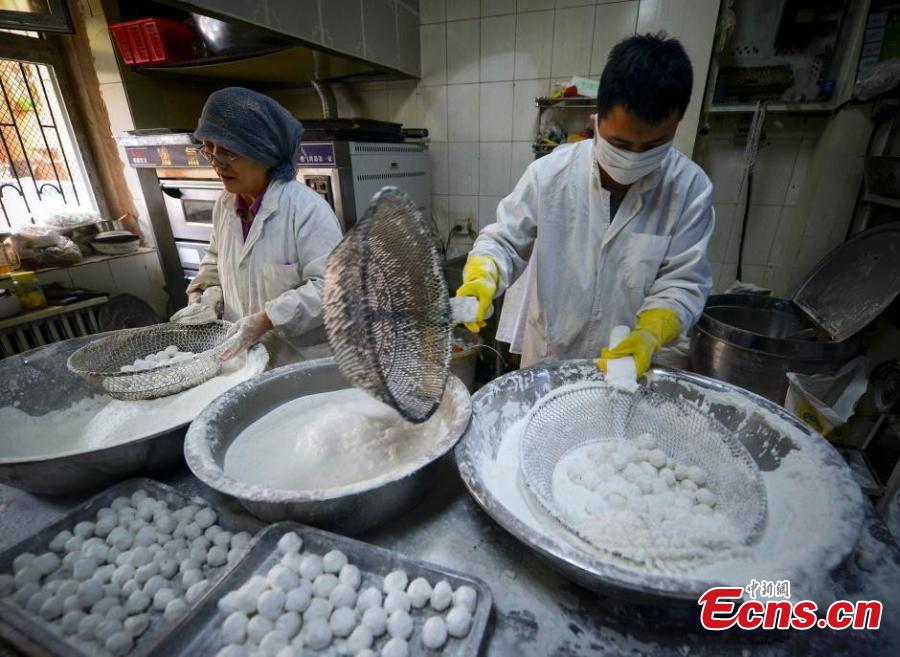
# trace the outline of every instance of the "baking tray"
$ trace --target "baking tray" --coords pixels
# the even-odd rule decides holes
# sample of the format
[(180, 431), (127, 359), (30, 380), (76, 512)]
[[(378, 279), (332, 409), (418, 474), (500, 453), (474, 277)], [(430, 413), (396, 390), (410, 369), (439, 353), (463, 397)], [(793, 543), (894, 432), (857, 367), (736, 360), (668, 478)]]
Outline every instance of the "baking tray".
[[(475, 657), (479, 654), (490, 616), (492, 604), (492, 594), (486, 583), (479, 579), (444, 567), (412, 559), (391, 551), (325, 531), (283, 521), (268, 527), (253, 540), (248, 551), (225, 578), (218, 583), (202, 600), (153, 651), (153, 657), (213, 657), (222, 646), (217, 632), (226, 616), (218, 608), (219, 598), (244, 584), (251, 576), (264, 573), (282, 558), (277, 548), (278, 539), (288, 531), (295, 531), (303, 540), (303, 551), (310, 550), (322, 555), (332, 549), (339, 549), (347, 555), (349, 562), (360, 569), (362, 576), (361, 590), (369, 586), (382, 587), (383, 576), (400, 567), (406, 571), (411, 581), (417, 577), (424, 577), (432, 583), (444, 578), (455, 588), (466, 583), (477, 591), (478, 598), (470, 632), (464, 639), (449, 638), (442, 651), (424, 649), (421, 643), (422, 625), (430, 614), (415, 610), (411, 613), (414, 623), (414, 631), (409, 643), (411, 656), (421, 655), (455, 657)], [(314, 654), (330, 655), (338, 653), (333, 644), (328, 651)], [(374, 645), (380, 647), (385, 641), (385, 634)]]
[[(109, 505), (119, 496), (129, 496), (141, 488), (151, 496), (163, 500), (176, 508), (190, 504), (202, 504), (215, 510), (218, 516), (216, 524), (232, 532), (246, 531), (255, 535), (264, 524), (256, 519), (215, 506), (202, 497), (186, 495), (171, 487), (151, 479), (135, 478), (116, 484), (70, 511), (57, 521), (0, 553), (0, 572), (11, 572), (13, 559), (22, 552), (46, 553), (48, 544), (56, 534), (64, 529), (70, 529), (80, 521), (93, 520), (98, 510)], [(95, 657), (73, 644), (46, 624), (4, 599), (0, 599), (0, 639), (4, 640), (31, 657)], [(173, 625), (159, 615), (152, 620), (149, 628), (136, 642), (128, 657), (144, 657), (161, 639), (160, 632)], [(219, 574), (211, 579), (211, 583), (204, 597), (212, 592), (217, 582), (241, 562), (223, 566)], [(202, 603), (202, 597), (187, 607), (188, 611)]]

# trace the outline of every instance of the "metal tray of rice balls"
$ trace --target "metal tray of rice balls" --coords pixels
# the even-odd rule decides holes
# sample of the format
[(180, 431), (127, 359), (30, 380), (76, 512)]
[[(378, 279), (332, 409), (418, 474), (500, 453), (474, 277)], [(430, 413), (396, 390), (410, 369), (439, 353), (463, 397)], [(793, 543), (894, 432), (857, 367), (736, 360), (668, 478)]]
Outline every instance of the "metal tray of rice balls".
[[(124, 654), (140, 657), (149, 653), (154, 645), (194, 605), (198, 605), (224, 575), (234, 568), (251, 543), (252, 537), (263, 525), (255, 519), (214, 506), (201, 498), (189, 496), (151, 479), (137, 478), (117, 484), (66, 513), (62, 518), (0, 553), (0, 638), (31, 657), (95, 657)], [(125, 531), (132, 539), (123, 539), (124, 518), (134, 516), (144, 529), (140, 544), (160, 545), (152, 554), (167, 552), (160, 542), (184, 531), (187, 524), (175, 519), (179, 509), (186, 508), (211, 510), (184, 539), (189, 544), (219, 527), (229, 540), (225, 563), (213, 558), (200, 565), (198, 573), (207, 583), (188, 596), (182, 585), (186, 583), (180, 561), (172, 576), (151, 582), (152, 566), (138, 576), (136, 567), (133, 573), (116, 565), (122, 554), (134, 553), (137, 532)], [(104, 628), (111, 635), (131, 628), (112, 652), (96, 642), (97, 626), (78, 629), (85, 617), (94, 615), (97, 603), (106, 606), (95, 613), (119, 625)], [(183, 599), (184, 605), (174, 604), (170, 613), (155, 609), (156, 595), (149, 586), (172, 589), (173, 599)], [(89, 605), (95, 593), (80, 585), (90, 580), (102, 583), (103, 597)], [(130, 597), (138, 585), (153, 600), (143, 609), (133, 614), (148, 601)], [(156, 508), (147, 502), (144, 511), (133, 505), (147, 498), (155, 500)], [(166, 502), (170, 520), (162, 519), (159, 502)], [(163, 566), (160, 558), (158, 566), (165, 574), (173, 565)], [(108, 517), (105, 530), (99, 528), (101, 517)], [(197, 538), (189, 539), (197, 529), (203, 531)], [(70, 607), (67, 598), (81, 599)], [(135, 513), (120, 511), (126, 507), (135, 509)], [(52, 588), (50, 596), (39, 594)], [(139, 520), (143, 514), (151, 521)], [(125, 618), (115, 621), (124, 612)], [(99, 552), (92, 552), (100, 544)]]
[[(402, 635), (407, 651), (395, 654), (466, 657), (478, 656), (492, 609), (492, 592), (482, 580), (339, 535), (285, 521), (271, 526), (260, 533), (239, 563), (203, 601), (153, 651), (160, 657), (212, 657), (217, 655), (276, 654), (290, 645), (295, 655), (365, 654), (367, 648), (377, 654), (392, 654), (385, 644)], [(451, 614), (465, 616), (466, 622), (456, 627), (456, 635), (445, 635), (440, 647), (426, 648), (422, 640), (426, 622), (442, 624), (432, 618), (447, 619)], [(393, 615), (374, 637), (365, 630), (355, 631), (366, 624), (367, 611), (377, 625), (380, 613), (367, 610), (402, 605), (406, 595), (409, 621), (393, 622)], [(311, 628), (324, 625), (337, 630), (328, 637), (312, 637)], [(334, 576), (328, 603), (317, 586)], [(248, 619), (244, 631), (225, 622), (233, 615), (242, 623)], [(267, 645), (255, 644), (251, 636), (262, 636)], [(382, 594), (385, 589), (396, 592), (375, 596), (373, 589)], [(352, 617), (355, 629), (349, 630)], [(467, 614), (452, 610), (466, 609)]]

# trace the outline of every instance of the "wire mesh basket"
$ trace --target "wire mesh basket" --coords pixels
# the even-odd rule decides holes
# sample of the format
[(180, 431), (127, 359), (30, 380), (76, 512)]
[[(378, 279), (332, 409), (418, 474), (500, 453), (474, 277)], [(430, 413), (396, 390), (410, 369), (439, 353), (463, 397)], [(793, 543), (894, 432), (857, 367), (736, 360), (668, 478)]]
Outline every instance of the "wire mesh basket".
[[(694, 536), (676, 533), (677, 541), (672, 539), (658, 516), (638, 519), (635, 523), (636, 531), (627, 533), (595, 531), (614, 526), (596, 522), (574, 506), (570, 498), (557, 499), (559, 481), (563, 476), (559, 463), (580, 459), (582, 447), (589, 451), (592, 445), (603, 445), (608, 441), (626, 441), (634, 445), (648, 433), (671, 464), (676, 462), (686, 468), (697, 465), (705, 474), (707, 487), (715, 496), (717, 509), (736, 529), (734, 548), (752, 543), (766, 525), (767, 503), (765, 488), (757, 466), (743, 445), (717, 421), (692, 405), (642, 387), (633, 393), (617, 389), (604, 382), (590, 382), (560, 388), (541, 399), (528, 416), (520, 445), (520, 464), (526, 485), (546, 511), (582, 539), (605, 551), (639, 563), (651, 562), (659, 568), (679, 567), (679, 560), (697, 561), (718, 549), (733, 549), (719, 544), (705, 545)], [(614, 466), (587, 465), (611, 480), (615, 469), (623, 467), (621, 462)]]
[[(169, 323), (119, 331), (91, 343), (72, 353), (67, 362), (70, 371), (98, 385), (113, 398), (124, 400), (146, 400), (171, 395), (196, 386), (217, 375), (221, 369), (220, 355), (230, 323), (222, 320), (208, 324), (193, 326)], [(157, 365), (151, 369), (129, 372), (120, 371), (122, 367), (132, 365), (135, 361), (164, 350), (173, 345), (181, 352), (193, 352), (193, 356), (174, 362)]]
[(398, 189), (387, 186), (376, 194), (361, 221), (345, 236), (328, 258), (323, 295), (324, 319), (330, 345), (340, 371), (354, 385), (394, 408), (407, 420), (417, 423), (426, 421), (439, 406), (449, 373), (451, 328), (451, 316), (448, 292), (442, 273), (441, 264), (428, 227), (412, 200)]

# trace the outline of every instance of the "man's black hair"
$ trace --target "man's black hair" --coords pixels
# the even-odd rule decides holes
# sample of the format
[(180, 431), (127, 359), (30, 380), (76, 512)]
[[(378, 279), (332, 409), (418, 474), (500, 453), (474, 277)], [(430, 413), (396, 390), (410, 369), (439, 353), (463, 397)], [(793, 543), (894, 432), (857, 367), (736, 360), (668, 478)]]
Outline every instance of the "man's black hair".
[(600, 79), (597, 106), (599, 116), (604, 117), (615, 105), (620, 105), (646, 123), (657, 124), (669, 118), (673, 112), (678, 112), (679, 118), (683, 116), (690, 99), (693, 81), (692, 64), (682, 44), (676, 38), (667, 38), (665, 33), (638, 35), (623, 40), (612, 49)]

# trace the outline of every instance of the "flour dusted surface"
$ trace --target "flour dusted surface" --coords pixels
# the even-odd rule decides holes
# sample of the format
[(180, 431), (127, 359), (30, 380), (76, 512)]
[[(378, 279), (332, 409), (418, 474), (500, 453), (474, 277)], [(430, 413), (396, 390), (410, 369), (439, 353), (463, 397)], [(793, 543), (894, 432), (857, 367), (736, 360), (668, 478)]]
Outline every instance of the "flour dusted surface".
[(99, 449), (135, 440), (173, 429), (188, 423), (209, 403), (227, 390), (262, 371), (265, 365), (265, 354), (250, 353), (224, 364), (221, 373), (200, 385), (177, 394), (152, 400), (134, 401), (115, 400), (100, 394), (77, 402), (68, 407), (39, 416), (31, 416), (14, 406), (0, 407), (0, 459), (48, 457)]
[(345, 389), (301, 397), (281, 405), (249, 426), (231, 445), (225, 455), (224, 470), (227, 475), (242, 482), (286, 490), (308, 490), (334, 488), (379, 478), (413, 463), (423, 461), (447, 430), (442, 407), (429, 421), (417, 425), (406, 422), (396, 411), (356, 389)]

